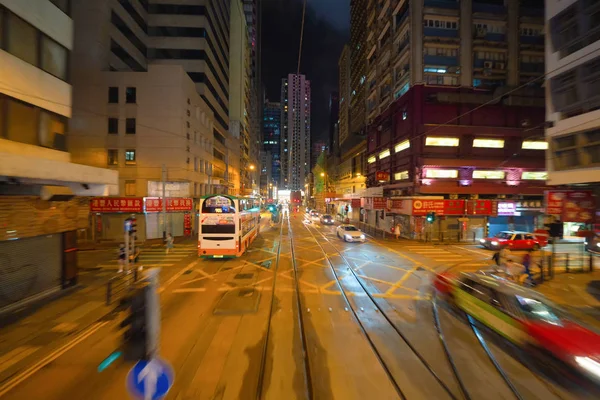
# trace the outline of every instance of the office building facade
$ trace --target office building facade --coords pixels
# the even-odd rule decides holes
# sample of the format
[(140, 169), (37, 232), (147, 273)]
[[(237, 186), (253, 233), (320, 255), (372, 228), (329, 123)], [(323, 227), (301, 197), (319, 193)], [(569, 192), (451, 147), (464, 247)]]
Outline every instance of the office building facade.
[(267, 101), (265, 104), (263, 114), (262, 134), (263, 142), (262, 148), (265, 155), (261, 168), (261, 174), (266, 175), (265, 182), (266, 185), (279, 185), (281, 177), (281, 104), (277, 102), (271, 102)]

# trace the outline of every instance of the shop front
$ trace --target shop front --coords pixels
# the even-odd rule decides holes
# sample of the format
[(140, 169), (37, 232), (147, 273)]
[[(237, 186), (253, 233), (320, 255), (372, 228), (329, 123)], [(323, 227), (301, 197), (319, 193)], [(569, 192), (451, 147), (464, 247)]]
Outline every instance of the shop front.
[(532, 200), (528, 201), (497, 201), (497, 215), (489, 218), (489, 236), (493, 236), (502, 231), (507, 230), (512, 230), (530, 232), (535, 232), (536, 230), (544, 227), (544, 223), (542, 211), (542, 200)]
[(595, 230), (597, 221), (596, 216), (596, 199), (592, 190), (567, 190), (565, 191), (549, 191), (545, 193), (546, 213), (551, 219), (548, 223), (558, 221), (563, 222), (563, 234), (565, 238), (579, 238), (583, 232)]
[(99, 241), (119, 241), (123, 240), (125, 220), (133, 215), (137, 218), (137, 236), (139, 241), (162, 238), (164, 229), (176, 236), (192, 235), (193, 219), (193, 202), (191, 198), (167, 198), (166, 207), (166, 227), (163, 223), (163, 212), (162, 198), (109, 198), (95, 198), (91, 200), (90, 210), (95, 228), (95, 239)]

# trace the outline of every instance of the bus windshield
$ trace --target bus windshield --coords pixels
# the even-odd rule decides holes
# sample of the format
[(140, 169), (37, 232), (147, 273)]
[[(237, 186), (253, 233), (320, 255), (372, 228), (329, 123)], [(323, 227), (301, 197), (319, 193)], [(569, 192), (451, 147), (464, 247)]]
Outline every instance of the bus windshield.
[(234, 201), (228, 197), (222, 196), (212, 196), (204, 200), (201, 211), (203, 213), (216, 213), (221, 214), (236, 213)]

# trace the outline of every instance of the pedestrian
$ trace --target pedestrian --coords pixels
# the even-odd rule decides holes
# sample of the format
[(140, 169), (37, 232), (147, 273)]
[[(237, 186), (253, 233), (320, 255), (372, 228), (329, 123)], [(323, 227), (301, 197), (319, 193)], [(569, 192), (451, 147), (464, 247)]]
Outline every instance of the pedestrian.
[(500, 252), (498, 251), (496, 251), (491, 259), (495, 262), (496, 266), (500, 266)]
[(118, 260), (119, 268), (118, 273), (122, 273), (124, 271), (124, 267), (126, 264), (126, 252), (125, 245), (121, 242), (119, 249)]
[(401, 227), (399, 223), (395, 225), (394, 232), (394, 233), (398, 241), (401, 235)]
[(173, 249), (174, 245), (174, 240), (173, 236), (169, 233), (165, 241), (166, 241), (166, 254), (169, 254), (170, 249)]
[(522, 260), (522, 264), (525, 268), (525, 272), (528, 278), (530, 284), (533, 285), (535, 284), (534, 281), (530, 268), (532, 260), (531, 254), (532, 250), (530, 248), (524, 255)]

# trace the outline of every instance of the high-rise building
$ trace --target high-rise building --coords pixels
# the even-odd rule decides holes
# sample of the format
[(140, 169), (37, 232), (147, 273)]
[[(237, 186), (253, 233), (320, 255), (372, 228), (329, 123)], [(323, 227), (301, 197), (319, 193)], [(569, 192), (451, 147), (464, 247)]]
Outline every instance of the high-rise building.
[(312, 142), (311, 147), (310, 160), (311, 158), (311, 170), (317, 165), (317, 161), (322, 152), (327, 152), (328, 150), (328, 146), (326, 141), (322, 140), (319, 140)]
[(282, 119), (281, 117), (282, 131), (281, 156), (282, 166), (280, 188), (295, 190), (303, 190), (305, 177), (310, 173), (310, 122), (311, 100), (310, 83), (303, 74), (289, 74), (287, 78), (282, 79), (281, 100)]
[(339, 95), (337, 91), (335, 91), (330, 94), (329, 105), (329, 117), (328, 119), (329, 125), (327, 143), (327, 147), (329, 151), (330, 151), (339, 144), (339, 139), (337, 136), (338, 132), (339, 118)]
[(548, 0), (546, 4), (546, 95), (546, 120), (552, 124), (546, 130), (546, 138), (550, 148), (545, 158), (548, 171), (548, 183), (552, 185), (580, 185), (593, 183), (600, 197), (600, 74), (600, 36), (598, 32), (600, 9), (600, 2), (582, 0), (571, 2)]
[(0, 168), (0, 259), (0, 311), (5, 313), (26, 303), (44, 298), (77, 283), (77, 257), (78, 241), (92, 238), (93, 231), (86, 231), (89, 211), (89, 196), (106, 196), (112, 193), (117, 194), (118, 172), (74, 163), (67, 148), (70, 137), (68, 122), (73, 112), (72, 90), (68, 59), (73, 55), (73, 24), (69, 2), (44, 0), (16, 1), (0, 0)]
[(281, 152), (281, 104), (277, 102), (271, 102), (267, 101), (264, 106), (263, 117), (263, 130), (262, 134), (263, 142), (263, 152), (269, 155), (265, 157), (264, 164), (262, 167), (261, 174), (266, 175), (265, 184), (271, 184), (278, 185), (281, 178), (281, 160), (280, 156)]
[(353, 140), (349, 147), (352, 147), (362, 140), (364, 141), (366, 122), (366, 95), (367, 91), (366, 82), (366, 62), (367, 42), (367, 8), (368, 0), (350, 0), (350, 56), (349, 96), (347, 100), (349, 104), (349, 135)]
[(350, 46), (345, 45), (340, 56), (338, 63), (339, 73), (338, 71), (339, 79), (339, 128), (339, 145), (345, 142), (349, 135), (350, 130), (349, 126), (350, 122), (350, 87), (350, 78), (351, 74), (350, 69)]

